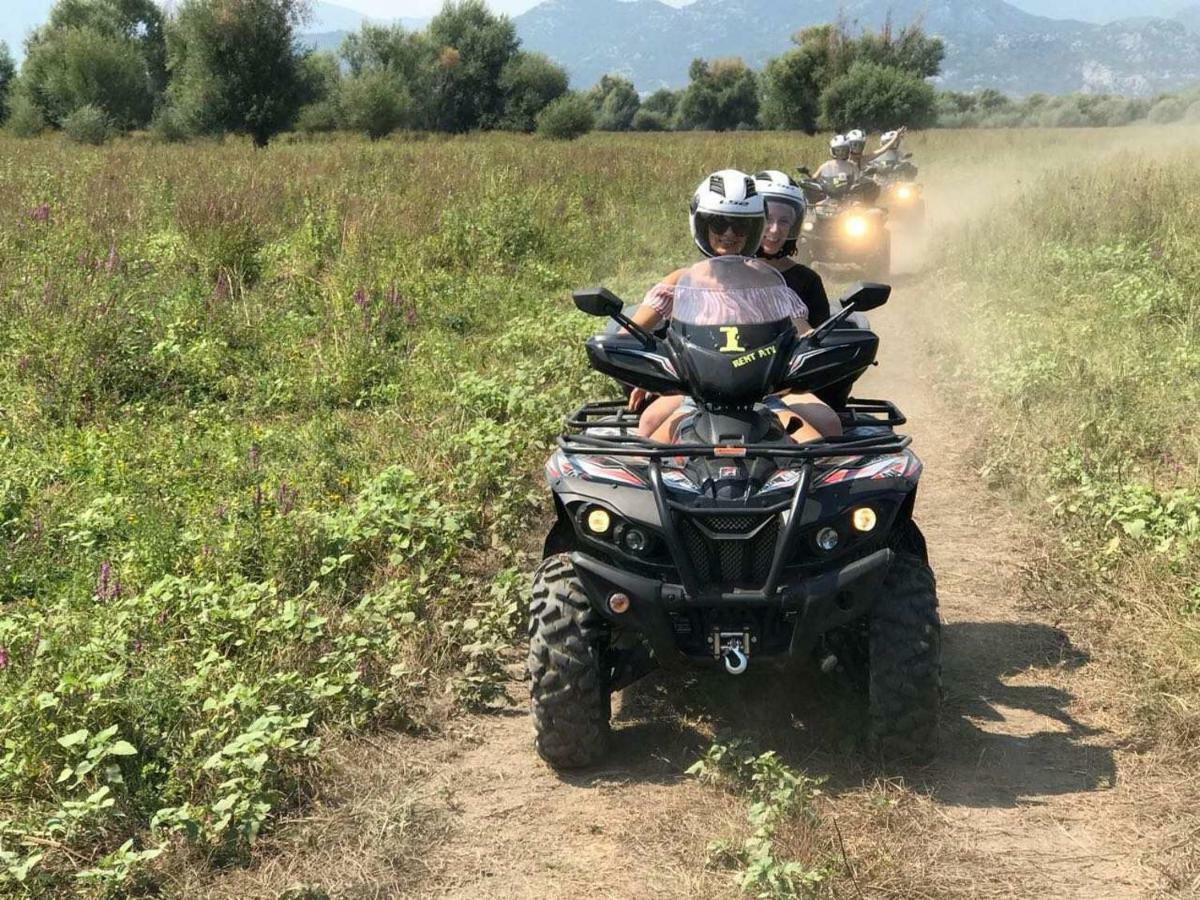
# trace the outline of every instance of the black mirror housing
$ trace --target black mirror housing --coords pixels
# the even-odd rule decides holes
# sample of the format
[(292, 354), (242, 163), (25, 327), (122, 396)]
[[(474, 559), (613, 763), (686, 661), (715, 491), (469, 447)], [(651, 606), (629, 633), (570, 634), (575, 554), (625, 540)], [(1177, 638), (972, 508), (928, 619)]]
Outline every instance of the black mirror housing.
[(795, 169), (798, 173), (807, 177), (811, 177), (811, 173), (809, 169), (806, 165), (800, 165)]
[(841, 298), (841, 304), (843, 308), (851, 306), (857, 311), (865, 312), (882, 306), (888, 301), (891, 291), (891, 286), (886, 284), (869, 282), (858, 282)]
[(601, 317), (611, 317), (622, 312), (623, 304), (620, 298), (602, 286), (575, 291), (572, 296), (577, 309), (589, 315)]

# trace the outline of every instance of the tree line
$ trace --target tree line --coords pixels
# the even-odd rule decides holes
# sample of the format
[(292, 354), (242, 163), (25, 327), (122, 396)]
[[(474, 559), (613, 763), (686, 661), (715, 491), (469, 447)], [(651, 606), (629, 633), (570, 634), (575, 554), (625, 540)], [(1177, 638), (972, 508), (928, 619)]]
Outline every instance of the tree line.
[(1188, 96), (1136, 101), (1119, 98), (1049, 98), (1039, 95), (1017, 102), (994, 90), (975, 94), (937, 93), (927, 80), (939, 74), (946, 48), (915, 26), (854, 34), (843, 22), (808, 28), (793, 35), (793, 47), (755, 71), (739, 58), (693, 60), (686, 88), (659, 90), (643, 98), (629, 79), (608, 74), (587, 91), (571, 91), (566, 70), (542, 54), (522, 50), (512, 21), (490, 12), (481, 0), (449, 0), (423, 31), (368, 25), (346, 37), (335, 54), (304, 48), (298, 33), (308, 13), (307, 0), (183, 0), (169, 17), (153, 0), (57, 0), (48, 22), (29, 36), (20, 73), (0, 43), (0, 117), (14, 133), (29, 135), (54, 127), (81, 141), (99, 143), (112, 133), (148, 128), (165, 141), (228, 133), (248, 134), (261, 146), (281, 131), (358, 131), (377, 139), (397, 130), (452, 132), (508, 130), (568, 139), (591, 130), (630, 131), (769, 129), (827, 129), (949, 126), (1119, 124), (1148, 117), (1158, 122), (1190, 117)]
[(937, 97), (925, 79), (938, 72), (943, 53), (941, 42), (913, 28), (852, 37), (842, 24), (808, 29), (795, 35), (795, 47), (757, 72), (738, 59), (693, 60), (685, 89), (658, 91), (643, 99), (628, 79), (608, 74), (588, 91), (571, 91), (566, 70), (543, 55), (522, 50), (512, 21), (490, 12), (481, 0), (449, 0), (423, 31), (368, 25), (347, 37), (335, 54), (304, 48), (298, 34), (307, 14), (307, 0), (185, 0), (167, 17), (153, 0), (58, 0), (45, 24), (30, 35), (19, 74), (6, 48), (0, 45), (0, 117), (22, 135), (57, 127), (84, 141), (148, 126), (166, 140), (230, 132), (248, 134), (261, 146), (282, 130), (356, 130), (377, 138), (399, 129), (450, 132), (497, 129), (570, 137), (589, 130), (640, 130), (837, 127), (852, 122), (868, 127), (902, 121), (918, 126), (932, 123)]

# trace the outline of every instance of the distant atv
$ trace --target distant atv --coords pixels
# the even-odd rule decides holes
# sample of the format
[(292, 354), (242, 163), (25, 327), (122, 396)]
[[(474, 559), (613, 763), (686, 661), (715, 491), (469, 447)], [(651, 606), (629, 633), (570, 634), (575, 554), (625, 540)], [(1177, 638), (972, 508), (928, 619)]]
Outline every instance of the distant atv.
[(896, 161), (877, 160), (865, 170), (864, 175), (871, 177), (881, 188), (878, 203), (889, 212), (889, 222), (902, 226), (920, 227), (924, 224), (926, 208), (922, 185), (916, 181), (918, 170), (910, 161), (911, 153)]
[[(575, 293), (575, 304), (584, 313), (613, 318), (627, 331), (593, 336), (586, 344), (591, 367), (626, 385), (694, 397), (697, 410), (681, 422), (678, 442), (666, 445), (637, 437), (637, 418), (622, 400), (587, 404), (573, 412), (545, 469), (557, 516), (533, 584), (528, 665), (537, 750), (557, 769), (591, 765), (604, 757), (610, 732), (610, 696), (656, 667), (712, 666), (738, 676), (750, 666), (816, 658), (822, 669), (847, 669), (867, 692), (870, 746), (885, 758), (926, 759), (934, 752), (940, 703), (940, 631), (934, 577), (913, 511), (922, 464), (895, 428), (906, 420), (888, 401), (850, 399), (852, 384), (874, 361), (879, 340), (871, 331), (849, 327), (850, 315), (885, 304), (891, 288), (867, 283), (843, 298), (841, 311), (807, 336), (799, 336), (790, 320), (689, 325), (676, 301), (676, 317), (662, 336), (649, 335), (623, 315), (621, 300), (602, 288)], [(814, 443), (794, 444), (763, 399), (779, 391), (820, 391), (841, 416), (844, 435)], [(735, 258), (700, 263), (679, 280), (677, 298), (694, 282), (712, 303), (770, 284), (764, 264)]]
[(855, 268), (866, 278), (883, 279), (889, 277), (891, 265), (891, 237), (888, 227), (888, 211), (875, 204), (880, 191), (878, 183), (866, 177), (851, 181), (844, 178), (824, 178), (819, 180), (806, 179), (800, 182), (809, 203), (809, 211), (802, 226), (798, 252), (801, 261)]

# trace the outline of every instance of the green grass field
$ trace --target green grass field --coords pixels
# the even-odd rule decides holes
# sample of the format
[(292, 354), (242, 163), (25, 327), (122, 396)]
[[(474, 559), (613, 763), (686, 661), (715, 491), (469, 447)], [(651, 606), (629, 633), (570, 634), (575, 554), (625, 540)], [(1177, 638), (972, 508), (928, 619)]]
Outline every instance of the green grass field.
[[(567, 146), (510, 136), (279, 144), (262, 153), (236, 142), (164, 147), (130, 139), (100, 150), (0, 137), (0, 725), (0, 876), (8, 890), (46, 896), (152, 890), (157, 854), (185, 852), (216, 865), (246, 859), (255, 835), (320, 777), (322, 736), (382, 727), (421, 730), (454, 705), (479, 706), (496, 700), (502, 651), (516, 640), (545, 504), (537, 473), (563, 412), (587, 395), (609, 390), (586, 372), (578, 340), (595, 326), (571, 309), (569, 288), (601, 281), (634, 300), (661, 274), (693, 258), (685, 205), (698, 179), (717, 167), (784, 168), (821, 159), (821, 139), (777, 134), (593, 135)], [(1194, 636), (1200, 508), (1200, 442), (1194, 422), (1200, 361), (1194, 286), (1200, 279), (1198, 152), (1173, 152), (1148, 164), (1121, 156), (1097, 169), (1058, 165), (1138, 137), (1133, 132), (951, 132), (916, 136), (911, 144), (926, 172), (942, 171), (948, 211), (1011, 194), (1018, 202), (938, 243), (931, 261), (967, 339), (942, 348), (996, 412), (991, 468), (1035, 493), (1051, 491), (1047, 527), (1065, 536), (1072, 573), (1119, 599), (1124, 590), (1152, 592), (1159, 623)], [(1160, 651), (1174, 686), (1196, 659), (1177, 642)], [(1174, 720), (1200, 729), (1192, 706)]]

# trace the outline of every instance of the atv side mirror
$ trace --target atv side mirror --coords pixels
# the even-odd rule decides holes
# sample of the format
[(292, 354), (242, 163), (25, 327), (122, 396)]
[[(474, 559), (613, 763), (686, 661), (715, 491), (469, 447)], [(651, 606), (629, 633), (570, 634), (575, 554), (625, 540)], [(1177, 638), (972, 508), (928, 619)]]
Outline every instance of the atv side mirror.
[(902, 159), (907, 160), (912, 159), (913, 155), (910, 151), (909, 153), (905, 153), (902, 157)]
[(797, 166), (796, 171), (800, 174), (806, 177), (811, 177), (811, 173), (809, 169), (806, 165)]
[(840, 301), (843, 309), (853, 307), (854, 311), (864, 312), (875, 309), (883, 305), (888, 301), (891, 291), (891, 286), (886, 284), (866, 282), (857, 282)]
[(576, 307), (582, 312), (594, 316), (613, 317), (622, 313), (623, 303), (619, 298), (604, 287), (598, 287), (575, 291), (572, 296)]

